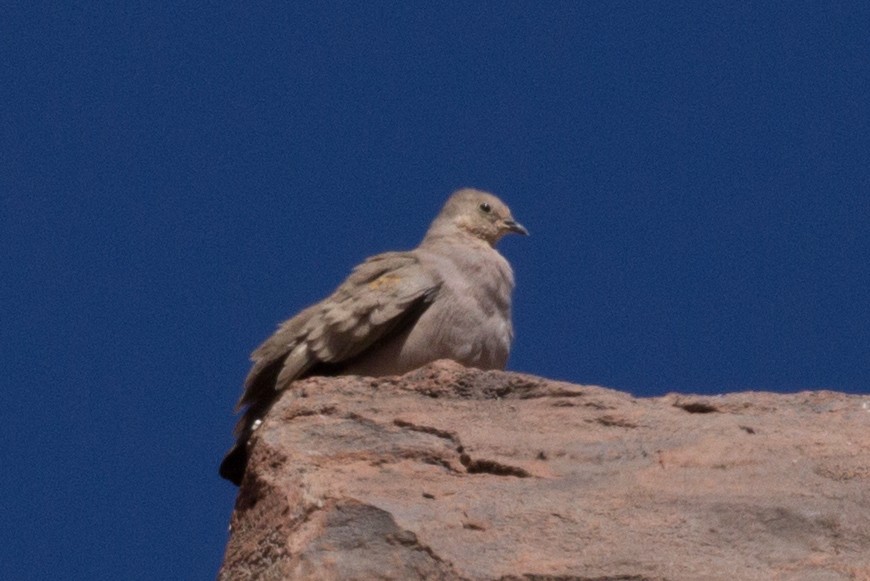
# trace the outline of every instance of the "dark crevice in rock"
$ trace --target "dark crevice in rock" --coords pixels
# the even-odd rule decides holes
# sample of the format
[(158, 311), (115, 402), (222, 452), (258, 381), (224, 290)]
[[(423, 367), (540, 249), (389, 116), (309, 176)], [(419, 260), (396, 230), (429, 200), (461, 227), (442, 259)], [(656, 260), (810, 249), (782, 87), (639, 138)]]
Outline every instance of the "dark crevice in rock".
[(502, 476), (511, 476), (523, 478), (529, 477), (532, 475), (522, 468), (506, 465), (490, 460), (473, 460), (466, 454), (461, 454), (460, 459), (461, 463), (466, 467), (467, 472), (473, 474), (480, 473), (484, 473)]
[(697, 402), (679, 402), (674, 404), (674, 406), (682, 409), (690, 413), (702, 414), (719, 412), (718, 408), (712, 405), (702, 402), (695, 401)]
[(469, 530), (483, 531), (487, 529), (479, 524), (470, 522), (466, 522), (464, 523), (463, 524), (463, 528)]
[(394, 419), (393, 424), (399, 427), (408, 429), (419, 432), (430, 434), (450, 441), (455, 444), (458, 444), (458, 439), (454, 433), (429, 426), (420, 425), (410, 422), (398, 419)]

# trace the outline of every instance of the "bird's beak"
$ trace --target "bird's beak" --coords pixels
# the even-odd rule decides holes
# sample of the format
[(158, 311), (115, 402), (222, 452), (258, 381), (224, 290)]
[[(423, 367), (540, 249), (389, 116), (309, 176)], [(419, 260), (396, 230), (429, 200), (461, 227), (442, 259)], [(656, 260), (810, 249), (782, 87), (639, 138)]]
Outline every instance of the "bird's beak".
[(528, 230), (518, 222), (511, 218), (502, 221), (502, 225), (505, 231), (517, 233), (526, 236), (530, 235), (529, 234)]

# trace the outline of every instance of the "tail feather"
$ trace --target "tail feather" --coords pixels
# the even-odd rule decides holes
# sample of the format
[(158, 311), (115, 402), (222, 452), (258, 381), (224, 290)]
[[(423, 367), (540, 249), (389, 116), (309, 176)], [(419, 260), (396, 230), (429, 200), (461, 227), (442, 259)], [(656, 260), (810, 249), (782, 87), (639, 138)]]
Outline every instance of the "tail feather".
[(247, 443), (247, 439), (237, 441), (225, 456), (220, 465), (219, 472), (220, 476), (238, 486), (240, 486), (245, 473), (248, 460)]

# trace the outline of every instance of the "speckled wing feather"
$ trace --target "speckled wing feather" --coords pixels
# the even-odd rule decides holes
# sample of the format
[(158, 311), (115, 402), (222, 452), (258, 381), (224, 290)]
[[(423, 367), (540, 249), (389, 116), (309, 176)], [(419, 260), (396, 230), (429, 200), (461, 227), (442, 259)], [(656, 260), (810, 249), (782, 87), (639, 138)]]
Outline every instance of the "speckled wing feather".
[(425, 271), (413, 251), (384, 253), (370, 258), (356, 268), (331, 296), (308, 308), (286, 322), (252, 354), (253, 367), (246, 379), (244, 392), (236, 408), (246, 408), (235, 429), (236, 442), (220, 464), (220, 475), (238, 485), (241, 481), (247, 464), (247, 442), (258, 420), (264, 416), (280, 392), (293, 381), (309, 373), (340, 372), (342, 365), (377, 345), (380, 341), (413, 325), (434, 300), (442, 284), (435, 273)]
[(434, 274), (423, 269), (413, 252), (389, 252), (370, 258), (356, 268), (344, 283), (328, 298), (306, 309), (280, 326), (278, 331), (252, 353), (254, 365), (245, 382), (245, 390), (237, 407), (258, 407), (263, 399), (274, 399), (276, 390), (281, 390), (318, 364), (337, 364), (357, 357), (385, 336), (412, 322), (434, 299), (441, 284)]

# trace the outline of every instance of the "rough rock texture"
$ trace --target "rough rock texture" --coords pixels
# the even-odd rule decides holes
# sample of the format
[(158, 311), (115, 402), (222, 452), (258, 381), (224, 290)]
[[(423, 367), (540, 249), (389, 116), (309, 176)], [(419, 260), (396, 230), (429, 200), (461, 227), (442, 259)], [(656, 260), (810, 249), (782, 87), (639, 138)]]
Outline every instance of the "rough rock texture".
[(813, 580), (870, 579), (870, 398), (823, 391), (784, 395), (752, 392), (713, 397), (674, 395), (644, 400), (603, 388), (568, 384), (520, 374), (467, 369), (444, 360), (401, 377), (374, 379), (357, 377), (309, 378), (283, 395), (254, 436), (251, 464), (238, 496), (220, 579), (395, 579), (642, 580), (648, 579)]

